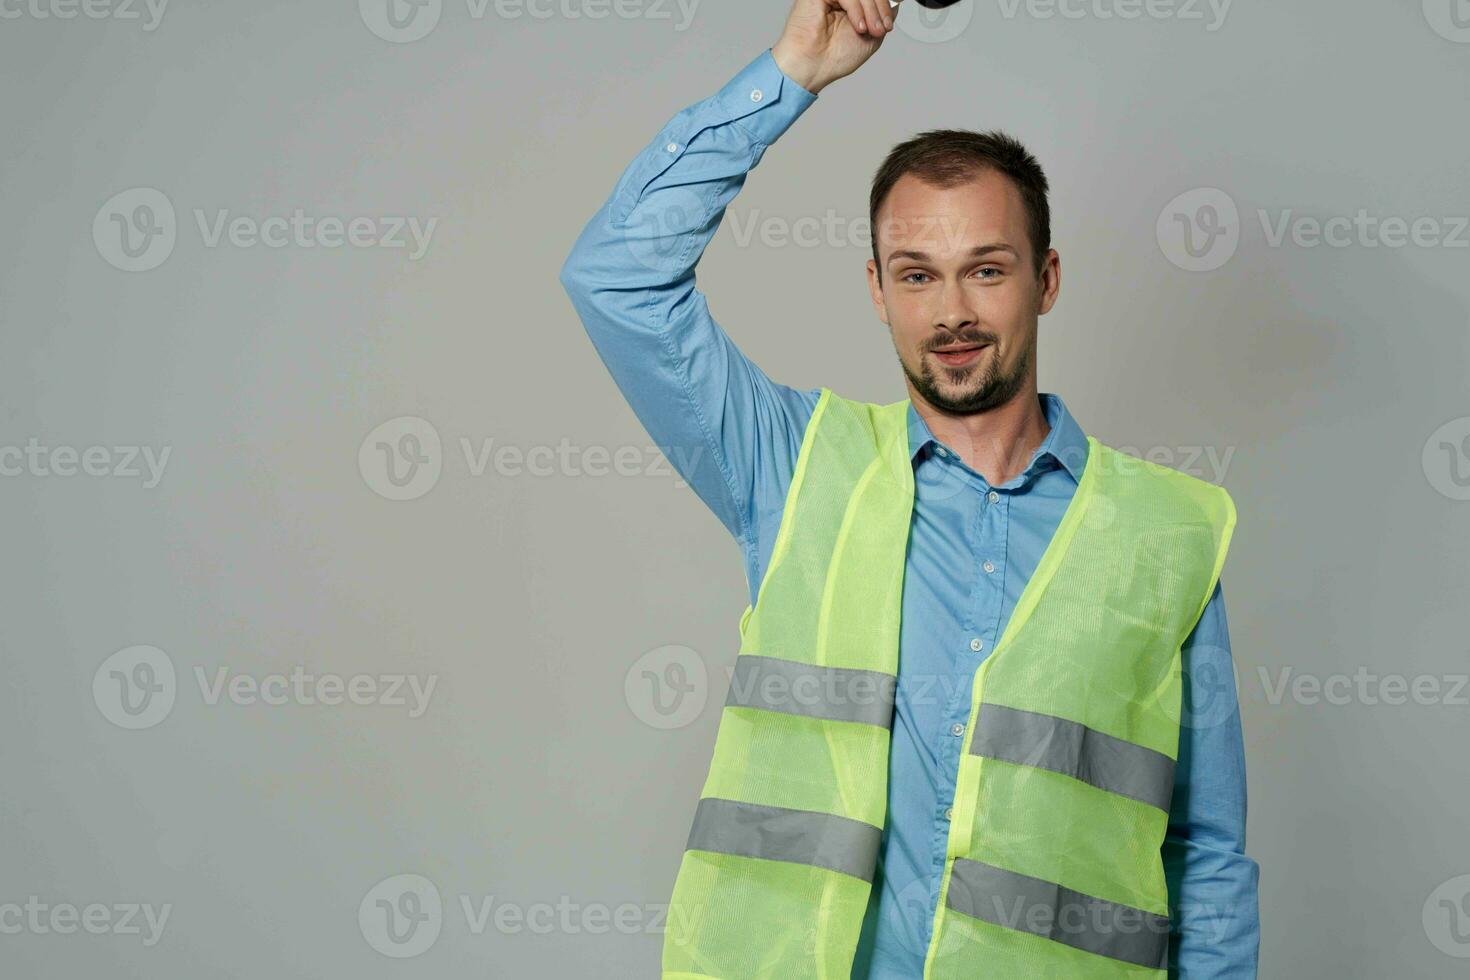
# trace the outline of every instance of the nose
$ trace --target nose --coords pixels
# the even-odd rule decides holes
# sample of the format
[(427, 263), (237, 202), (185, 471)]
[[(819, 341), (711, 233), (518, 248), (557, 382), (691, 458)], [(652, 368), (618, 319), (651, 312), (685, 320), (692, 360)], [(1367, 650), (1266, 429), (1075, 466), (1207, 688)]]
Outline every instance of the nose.
[(970, 296), (960, 283), (948, 282), (941, 293), (933, 325), (937, 329), (957, 332), (976, 325), (979, 319)]

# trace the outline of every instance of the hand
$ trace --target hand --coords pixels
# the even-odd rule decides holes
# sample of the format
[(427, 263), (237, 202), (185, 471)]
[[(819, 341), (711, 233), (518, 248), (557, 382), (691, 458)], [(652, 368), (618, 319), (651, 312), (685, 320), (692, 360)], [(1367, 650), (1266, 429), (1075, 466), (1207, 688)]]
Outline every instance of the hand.
[(772, 49), (773, 58), (783, 73), (809, 91), (816, 93), (831, 82), (851, 74), (871, 57), (893, 26), (896, 8), (887, 0), (795, 0), (782, 34)]

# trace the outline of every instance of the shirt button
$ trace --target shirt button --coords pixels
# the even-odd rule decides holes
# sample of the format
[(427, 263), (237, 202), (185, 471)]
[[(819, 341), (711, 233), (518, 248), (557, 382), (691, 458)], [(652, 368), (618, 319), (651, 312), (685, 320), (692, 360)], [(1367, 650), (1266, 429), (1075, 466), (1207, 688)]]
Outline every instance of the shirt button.
[(995, 567), (992, 561), (986, 560), (983, 564), (983, 568), (986, 573), (990, 573), (994, 571)]
[(965, 729), (964, 724), (956, 723), (951, 726), (950, 731), (952, 735), (957, 737), (962, 735)]
[(977, 637), (972, 639), (970, 642), (970, 647), (973, 652), (980, 652), (983, 648), (983, 640)]
[(947, 458), (949, 456), (949, 452), (944, 446), (940, 446), (935, 449), (936, 455)]
[(999, 499), (999, 495), (996, 491), (992, 490), (987, 495), (987, 500), (991, 503), (996, 503)]
[(670, 142), (666, 148), (667, 152), (672, 153), (676, 153), (678, 150), (678, 144)]
[(953, 820), (953, 807), (948, 807), (944, 812), (944, 818), (947, 820)]
[(761, 90), (757, 88), (750, 93), (750, 100), (757, 103), (761, 101), (763, 97), (763, 94)]

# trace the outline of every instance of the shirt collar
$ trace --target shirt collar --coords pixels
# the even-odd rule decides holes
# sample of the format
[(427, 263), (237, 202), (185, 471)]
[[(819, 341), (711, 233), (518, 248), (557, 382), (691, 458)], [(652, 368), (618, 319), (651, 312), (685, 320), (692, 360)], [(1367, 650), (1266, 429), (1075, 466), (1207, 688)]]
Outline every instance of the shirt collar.
[[(1049, 432), (1035, 452), (1027, 468), (1028, 472), (1040, 462), (1053, 461), (1068, 471), (1075, 481), (1080, 479), (1088, 454), (1088, 444), (1086, 435), (1066, 407), (1061, 397), (1052, 393), (1040, 392), (1038, 396), (1049, 426)], [(910, 401), (908, 409), (908, 433), (911, 458), (917, 462), (919, 452), (940, 445)]]

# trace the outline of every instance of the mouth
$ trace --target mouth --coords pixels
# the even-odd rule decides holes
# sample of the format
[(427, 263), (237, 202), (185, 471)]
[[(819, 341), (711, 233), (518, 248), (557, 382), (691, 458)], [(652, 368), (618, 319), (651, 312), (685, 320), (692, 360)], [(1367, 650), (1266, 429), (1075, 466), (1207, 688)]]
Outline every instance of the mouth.
[(951, 367), (962, 367), (979, 358), (980, 352), (991, 345), (983, 343), (966, 343), (964, 344), (953, 344), (931, 349), (931, 353), (944, 364)]

